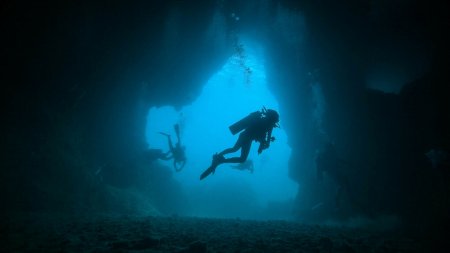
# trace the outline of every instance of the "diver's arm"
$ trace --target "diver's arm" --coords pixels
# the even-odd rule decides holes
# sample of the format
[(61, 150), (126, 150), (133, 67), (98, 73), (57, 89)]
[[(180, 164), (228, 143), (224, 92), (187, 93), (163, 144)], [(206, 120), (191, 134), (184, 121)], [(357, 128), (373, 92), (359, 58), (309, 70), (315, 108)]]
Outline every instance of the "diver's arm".
[(264, 146), (265, 146), (264, 142), (260, 142), (260, 144), (258, 150), (258, 154), (261, 154), (262, 152), (265, 148)]
[(172, 153), (174, 153), (174, 148), (171, 138), (170, 134), (168, 137), (168, 142), (169, 148)]
[(265, 149), (269, 148), (270, 144), (270, 142), (275, 140), (275, 138), (271, 136), (273, 128), (271, 128), (266, 134), (265, 138), (260, 142), (260, 145), (258, 149), (258, 154), (259, 154)]

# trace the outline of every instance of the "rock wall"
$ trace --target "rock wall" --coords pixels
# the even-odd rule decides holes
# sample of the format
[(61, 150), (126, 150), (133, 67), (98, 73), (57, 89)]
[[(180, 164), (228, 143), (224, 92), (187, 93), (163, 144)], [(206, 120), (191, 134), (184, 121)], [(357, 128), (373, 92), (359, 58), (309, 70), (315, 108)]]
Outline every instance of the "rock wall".
[[(398, 216), (406, 225), (441, 225), (443, 220), (448, 220), (446, 213), (449, 207), (446, 187), (448, 164), (437, 170), (432, 165), (426, 154), (430, 149), (442, 149), (448, 152), (449, 137), (447, 129), (449, 116), (448, 103), (444, 97), (449, 94), (444, 90), (449, 78), (444, 69), (448, 64), (448, 51), (445, 40), (440, 34), (447, 26), (442, 22), (446, 16), (437, 4), (412, 2), (389, 2), (349, 1), (344, 2), (328, 1), (281, 1), (285, 10), (290, 17), (291, 27), (303, 31), (295, 43), (295, 31), (279, 29), (273, 29), (268, 37), (270, 52), (270, 79), (285, 114), (284, 125), (287, 129), (293, 151), (291, 162), (291, 176), (299, 182), (298, 214), (306, 220), (320, 220), (332, 218), (345, 219), (360, 215), (371, 217), (390, 215)], [(327, 142), (334, 143), (339, 157), (351, 164), (339, 172), (345, 176), (349, 186), (346, 196), (346, 208), (336, 210), (334, 206), (334, 193), (340, 184), (332, 177), (327, 184), (317, 181), (315, 160), (316, 152)], [(396, 95), (370, 89), (367, 76), (377, 65), (377, 61), (383, 57), (392, 62), (392, 69), (399, 73), (408, 68), (408, 63), (422, 60), (417, 51), (430, 53), (418, 67), (410, 67), (408, 74), (411, 78)], [(322, 115), (319, 122), (316, 115), (318, 106), (313, 87), (319, 85), (323, 96)], [(391, 47), (403, 52), (409, 47), (413, 47), (412, 53), (391, 55)], [(303, 24), (296, 26), (291, 20), (300, 20)]]
[[(2, 155), (1, 186), (11, 210), (36, 210), (49, 209), (74, 210), (80, 206), (91, 207), (86, 198), (97, 171), (106, 164), (126, 164), (146, 149), (145, 136), (146, 117), (150, 106), (172, 105), (179, 106), (193, 100), (211, 74), (221, 66), (231, 50), (225, 22), (221, 22), (220, 12), (215, 14), (213, 1), (197, 1), (207, 10), (179, 1), (137, 1), (128, 3), (79, 1), (75, 3), (45, 1), (20, 4), (12, 2), (2, 3), (2, 29), (6, 35), (2, 41), (1, 54), (5, 64), (2, 68), (1, 81), (6, 87), (7, 92), (2, 93), (6, 119), (2, 127), (5, 139), (2, 143)], [(131, 170), (128, 165), (122, 168)]]
[[(443, 33), (448, 29), (444, 8), (433, 3), (374, 1), (212, 1), (202, 0), (195, 3), (175, 1), (139, 1), (122, 4), (118, 2), (93, 3), (86, 1), (72, 3), (58, 2), (2, 3), (0, 27), (5, 35), (0, 50), (4, 64), (1, 70), (1, 83), (7, 87), (2, 94), (4, 113), (0, 186), (9, 210), (95, 210), (128, 209), (118, 202), (101, 204), (100, 199), (116, 194), (118, 199), (140, 199), (130, 190), (115, 192), (96, 185), (100, 168), (119, 168), (120, 173), (137, 167), (130, 161), (139, 156), (146, 147), (144, 136), (147, 111), (150, 106), (171, 105), (179, 107), (195, 99), (202, 85), (225, 61), (233, 52), (233, 34), (244, 33), (258, 39), (266, 48), (266, 67), (270, 87), (280, 103), (283, 127), (287, 131), (292, 149), (290, 176), (300, 184), (297, 213), (301, 217), (316, 220), (356, 216), (398, 215), (411, 224), (423, 217), (436, 217), (436, 223), (448, 218), (448, 166), (433, 167), (425, 153), (433, 149), (449, 150), (449, 109), (446, 90), (449, 53)], [(331, 180), (317, 183), (315, 157), (326, 142), (334, 142), (339, 157), (352, 163), (344, 172), (351, 187), (346, 198), (347, 208), (336, 214), (332, 207), (335, 183)], [(368, 75), (385, 57), (394, 70), (404, 67), (401, 63), (424, 61), (420, 66), (407, 73), (411, 78), (396, 95), (368, 89)], [(421, 58), (414, 54), (390, 54), (405, 49), (402, 44), (429, 57)], [(170, 207), (158, 205), (155, 198), (156, 212), (176, 209), (177, 202)], [(241, 17), (239, 22), (228, 17), (234, 12)], [(173, 184), (173, 196), (180, 194)], [(174, 183), (161, 172), (170, 186)], [(429, 223), (428, 218), (415, 223)]]

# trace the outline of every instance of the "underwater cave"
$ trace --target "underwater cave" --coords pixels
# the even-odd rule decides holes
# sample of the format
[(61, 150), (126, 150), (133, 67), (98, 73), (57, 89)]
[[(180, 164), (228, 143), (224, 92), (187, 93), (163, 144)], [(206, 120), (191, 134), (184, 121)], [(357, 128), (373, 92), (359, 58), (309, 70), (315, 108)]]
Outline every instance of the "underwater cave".
[[(237, 217), (254, 219), (266, 216), (272, 216), (278, 218), (289, 218), (289, 210), (282, 210), (286, 213), (267, 213), (268, 204), (282, 203), (286, 206), (292, 205), (297, 189), (296, 183), (289, 178), (288, 163), (291, 153), (285, 131), (281, 128), (277, 128), (273, 134), (277, 140), (270, 146), (271, 153), (265, 152), (258, 155), (256, 142), (250, 151), (247, 161), (252, 163), (253, 167), (245, 170), (247, 174), (236, 168), (236, 164), (224, 165), (218, 169), (217, 176), (211, 177), (199, 184), (198, 176), (210, 165), (212, 154), (225, 148), (233, 146), (238, 135), (234, 136), (229, 131), (228, 126), (254, 111), (258, 111), (265, 107), (279, 111), (278, 103), (268, 89), (262, 57), (263, 52), (257, 52), (258, 45), (248, 45), (240, 44), (241, 51), (230, 57), (222, 68), (209, 79), (196, 100), (178, 110), (172, 107), (151, 108), (148, 116), (147, 137), (149, 148), (167, 150), (168, 144), (167, 138), (161, 136), (160, 131), (168, 131), (172, 133), (174, 143), (176, 136), (172, 128), (177, 123), (180, 127), (180, 138), (186, 147), (186, 155), (188, 161), (182, 171), (173, 175), (184, 187), (184, 192), (191, 202), (189, 208), (193, 214), (205, 217)], [(165, 163), (172, 168), (172, 159)]]
[(1, 43), (4, 114), (0, 182), (2, 197), (0, 234), (4, 252), (390, 252), (442, 252), (448, 245), (445, 234), (450, 224), (450, 155), (448, 71), (449, 62), (448, 39), (443, 34), (448, 28), (446, 8), (440, 2), (365, 0), (361, 1), (263, 0), (209, 0), (187, 1), (65, 2), (57, 1), (0, 3), (3, 37)]

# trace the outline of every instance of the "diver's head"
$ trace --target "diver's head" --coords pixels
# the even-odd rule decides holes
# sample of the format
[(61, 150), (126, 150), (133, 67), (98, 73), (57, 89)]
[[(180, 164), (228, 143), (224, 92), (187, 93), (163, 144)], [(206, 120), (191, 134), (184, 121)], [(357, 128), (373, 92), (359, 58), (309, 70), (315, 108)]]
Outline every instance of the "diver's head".
[(270, 122), (274, 124), (275, 127), (279, 127), (279, 123), (278, 125), (279, 119), (279, 115), (276, 111), (271, 109), (268, 109), (265, 111), (266, 117)]

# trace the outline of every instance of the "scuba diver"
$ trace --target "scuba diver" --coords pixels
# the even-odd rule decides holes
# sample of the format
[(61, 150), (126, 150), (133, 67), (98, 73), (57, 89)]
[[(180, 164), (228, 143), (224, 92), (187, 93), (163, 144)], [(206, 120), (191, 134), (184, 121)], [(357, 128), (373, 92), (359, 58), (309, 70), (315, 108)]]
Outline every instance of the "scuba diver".
[[(261, 111), (257, 111), (252, 113), (229, 127), (230, 131), (234, 135), (241, 132), (234, 146), (226, 149), (219, 153), (214, 154), (210, 167), (201, 174), (200, 179), (201, 180), (208, 176), (209, 174), (214, 173), (218, 165), (225, 163), (244, 163), (248, 156), (251, 146), (253, 140), (260, 143), (258, 150), (258, 154), (259, 154), (270, 146), (270, 142), (272, 142), (276, 139), (272, 135), (273, 128), (278, 127), (279, 115), (275, 110), (263, 108)], [(240, 157), (225, 158), (224, 155), (238, 151), (241, 148), (241, 153)]]
[(173, 159), (173, 165), (176, 172), (180, 172), (186, 164), (185, 148), (186, 147), (181, 145), (180, 136), (179, 125), (175, 123), (174, 127), (177, 137), (177, 142), (175, 146), (174, 147), (170, 135), (162, 132), (159, 133), (166, 136), (167, 136), (168, 140), (169, 150), (166, 154), (168, 155), (171, 154), (171, 156), (167, 156), (165, 160), (168, 160)]
[(248, 160), (244, 162), (237, 165), (233, 165), (229, 166), (231, 167), (238, 170), (249, 170), (252, 174), (254, 171), (254, 165), (252, 160)]

